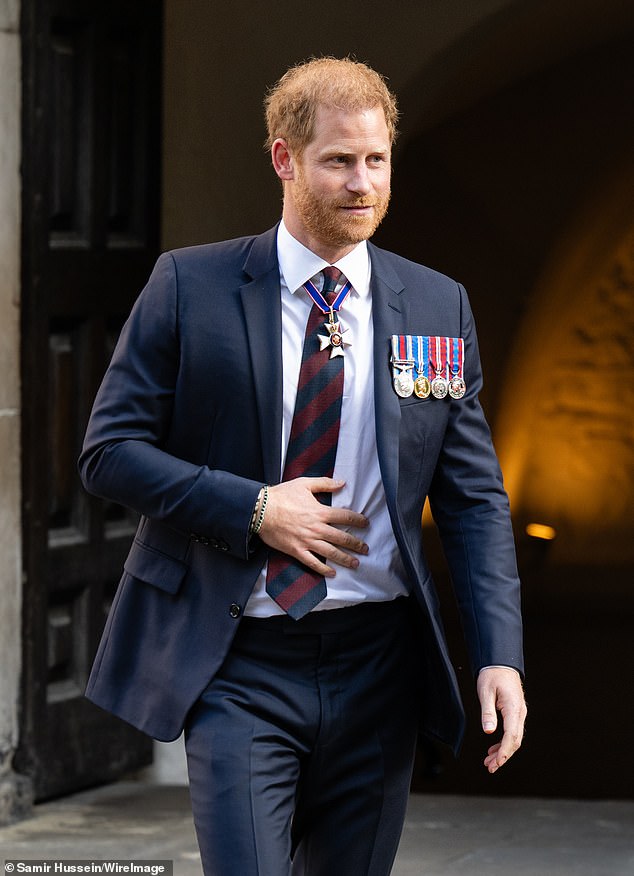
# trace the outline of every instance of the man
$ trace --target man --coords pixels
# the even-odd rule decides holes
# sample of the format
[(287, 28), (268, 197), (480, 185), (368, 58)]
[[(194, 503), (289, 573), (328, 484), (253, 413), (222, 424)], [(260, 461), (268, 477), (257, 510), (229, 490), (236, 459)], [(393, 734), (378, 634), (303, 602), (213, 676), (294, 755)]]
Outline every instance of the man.
[(478, 686), (484, 732), (494, 732), (499, 710), (504, 724), (502, 739), (490, 747), (484, 765), (494, 773), (521, 744), (525, 711), (519, 673), (522, 669), (518, 585), (508, 507), (488, 429), (477, 400), (481, 379), (474, 325), (465, 292), (455, 281), (367, 244), (387, 209), (397, 108), (381, 77), (368, 67), (349, 60), (317, 59), (290, 69), (266, 98), (272, 164), (283, 186), (283, 222), (263, 235), (163, 254), (129, 318), (95, 403), (79, 467), (87, 489), (136, 509), (142, 516), (88, 685), (88, 697), (160, 740), (174, 739), (184, 726), (194, 815), (205, 873), (209, 876), (333, 876), (379, 876), (390, 872), (402, 827), (418, 728), (458, 748), (463, 728), (463, 714), (421, 540), (421, 513), (428, 494), (453, 577)]

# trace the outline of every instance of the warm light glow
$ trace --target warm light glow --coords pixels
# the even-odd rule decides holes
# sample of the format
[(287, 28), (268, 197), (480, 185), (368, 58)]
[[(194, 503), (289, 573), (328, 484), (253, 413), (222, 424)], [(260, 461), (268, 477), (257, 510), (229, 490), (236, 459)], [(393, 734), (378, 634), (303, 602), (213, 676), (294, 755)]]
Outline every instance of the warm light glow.
[(556, 531), (553, 527), (543, 524), (535, 523), (531, 523), (526, 526), (526, 533), (531, 537), (546, 540), (553, 540), (556, 536)]
[[(617, 170), (603, 192), (592, 194), (559, 239), (551, 242), (550, 255), (528, 298), (520, 329), (513, 335), (512, 352), (503, 369), (505, 383), (500, 395), (499, 416), (494, 428), (495, 442), (515, 520), (557, 523), (557, 564), (586, 566), (612, 565), (627, 568), (634, 560), (633, 516), (634, 498), (634, 406), (631, 402), (634, 383), (633, 335), (634, 329), (634, 225), (630, 200), (627, 208), (624, 182)], [(614, 389), (606, 389), (609, 374), (615, 375)]]

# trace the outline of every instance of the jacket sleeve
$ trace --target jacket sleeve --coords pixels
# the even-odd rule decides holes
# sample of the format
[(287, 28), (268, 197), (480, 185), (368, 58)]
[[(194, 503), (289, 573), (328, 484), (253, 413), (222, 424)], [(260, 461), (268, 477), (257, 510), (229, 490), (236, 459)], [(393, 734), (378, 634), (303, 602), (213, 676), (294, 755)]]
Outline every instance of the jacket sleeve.
[(79, 471), (84, 485), (89, 492), (124, 505), (239, 557), (249, 558), (248, 528), (261, 483), (179, 458), (167, 451), (179, 368), (178, 286), (173, 255), (166, 253), (160, 257), (145, 288), (138, 299), (123, 329), (94, 404), (79, 461)]
[(478, 399), (482, 378), (474, 321), (465, 290), (459, 286), (461, 305), (461, 333), (465, 343), (465, 377), (467, 392), (463, 399), (453, 401), (441, 452), (429, 493), (431, 510), (439, 530), (462, 620), (473, 670), (477, 671), (484, 666), (498, 664), (511, 666), (523, 672), (520, 590), (509, 505), (488, 426)]

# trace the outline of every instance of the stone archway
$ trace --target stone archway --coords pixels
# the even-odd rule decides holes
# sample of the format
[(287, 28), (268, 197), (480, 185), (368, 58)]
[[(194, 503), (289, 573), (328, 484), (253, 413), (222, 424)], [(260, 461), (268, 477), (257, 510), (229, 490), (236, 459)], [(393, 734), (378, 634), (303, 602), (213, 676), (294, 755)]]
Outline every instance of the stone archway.
[[(496, 432), (498, 448), (517, 520), (548, 523), (558, 531), (549, 561), (554, 564), (619, 565), (634, 561), (634, 380), (634, 216), (631, 209), (634, 186), (634, 165), (619, 169), (599, 191), (592, 194), (556, 244), (531, 297), (506, 373)], [(615, 582), (612, 576), (604, 583), (603, 593), (610, 592)]]

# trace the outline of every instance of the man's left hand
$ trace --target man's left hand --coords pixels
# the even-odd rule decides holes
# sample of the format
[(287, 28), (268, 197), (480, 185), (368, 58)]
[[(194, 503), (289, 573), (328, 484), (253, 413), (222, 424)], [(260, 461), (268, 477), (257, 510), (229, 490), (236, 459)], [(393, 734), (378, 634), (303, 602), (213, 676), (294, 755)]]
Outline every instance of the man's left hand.
[(480, 671), (477, 681), (477, 690), (482, 712), (482, 726), (485, 733), (492, 734), (497, 729), (499, 711), (503, 721), (503, 738), (488, 749), (488, 754), (484, 761), (485, 766), (492, 775), (519, 749), (522, 742), (527, 711), (520, 675), (515, 669), (503, 667), (486, 667)]

